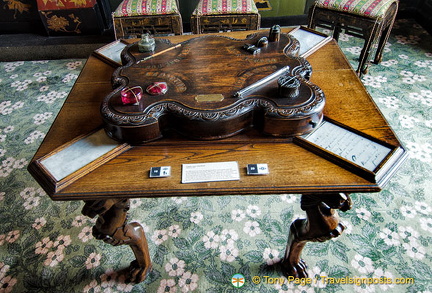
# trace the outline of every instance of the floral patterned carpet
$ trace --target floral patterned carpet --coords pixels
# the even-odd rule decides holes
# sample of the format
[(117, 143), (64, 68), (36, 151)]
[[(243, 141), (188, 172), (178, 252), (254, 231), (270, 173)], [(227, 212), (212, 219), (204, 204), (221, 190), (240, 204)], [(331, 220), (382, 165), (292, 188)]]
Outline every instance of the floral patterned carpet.
[[(279, 292), (432, 292), (432, 37), (412, 20), (399, 20), (394, 28), (381, 65), (372, 65), (369, 72), (362, 80), (383, 113), (409, 151), (410, 157), (380, 194), (352, 194), (353, 209), (340, 215), (348, 230), (333, 241), (307, 244), (302, 256), (307, 262), (312, 284), (296, 284), (280, 278), (280, 273), (272, 268), (283, 256), (289, 225), (293, 219), (305, 216), (299, 205), (299, 196), (291, 195), (238, 196), (191, 198), (133, 199), (130, 218), (145, 226), (154, 269), (145, 282), (138, 284), (127, 284), (122, 272), (134, 258), (128, 246), (114, 247), (93, 239), (91, 234), (92, 220), (81, 215), (82, 202), (52, 202), (27, 172), (26, 167), (44, 137), (84, 64), (85, 60), (68, 60), (0, 63), (0, 292)], [(353, 66), (357, 68), (357, 59), (363, 41), (343, 35), (340, 44)], [(240, 289), (230, 283), (234, 274), (243, 274), (245, 283)], [(360, 283), (362, 277), (373, 284)]]

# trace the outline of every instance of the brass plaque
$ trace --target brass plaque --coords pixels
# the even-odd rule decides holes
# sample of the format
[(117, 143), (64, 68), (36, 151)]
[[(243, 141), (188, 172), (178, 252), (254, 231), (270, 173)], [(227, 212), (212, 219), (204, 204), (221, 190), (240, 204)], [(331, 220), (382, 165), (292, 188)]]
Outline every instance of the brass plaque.
[(219, 102), (224, 100), (224, 96), (221, 94), (203, 94), (195, 96), (195, 100), (198, 102)]

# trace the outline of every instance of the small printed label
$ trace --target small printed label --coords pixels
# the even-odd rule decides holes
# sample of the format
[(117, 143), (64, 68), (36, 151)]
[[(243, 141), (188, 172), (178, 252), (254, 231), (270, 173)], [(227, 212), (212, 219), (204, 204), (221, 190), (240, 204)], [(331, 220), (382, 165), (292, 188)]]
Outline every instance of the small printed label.
[(237, 162), (218, 162), (216, 163), (185, 164), (182, 165), (182, 183), (191, 183), (206, 182), (217, 181), (240, 180), (240, 175), (239, 170)]
[(171, 174), (171, 167), (169, 166), (163, 166), (161, 167), (151, 167), (150, 172), (150, 177), (152, 178), (169, 177)]
[(247, 169), (247, 174), (250, 175), (264, 175), (269, 174), (268, 164), (248, 164)]

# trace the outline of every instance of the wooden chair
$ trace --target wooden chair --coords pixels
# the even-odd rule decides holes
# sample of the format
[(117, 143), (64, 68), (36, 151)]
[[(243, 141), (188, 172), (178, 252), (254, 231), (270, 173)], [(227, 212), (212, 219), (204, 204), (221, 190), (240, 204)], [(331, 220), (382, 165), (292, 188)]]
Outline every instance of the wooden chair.
[(318, 0), (310, 7), (308, 18), (308, 27), (313, 29), (317, 26), (329, 29), (333, 31), (333, 36), (337, 41), (341, 31), (344, 30), (346, 34), (361, 38), (365, 40), (359, 59), (359, 65), (356, 73), (361, 77), (361, 74), (366, 73), (369, 65), (369, 56), (374, 44), (378, 39), (378, 44), (374, 61), (377, 64), (381, 62), (384, 47), (390, 34), (397, 13), (399, 0), (367, 0), (363, 1), (353, 0)]
[(197, 34), (216, 32), (234, 31), (243, 30), (259, 30), (261, 17), (253, 0), (245, 0), (241, 1), (229, 0), (200, 0), (191, 16), (191, 27), (192, 33)]
[(132, 38), (139, 37), (144, 33), (149, 33), (155, 35), (170, 35), (175, 34), (180, 36), (183, 32), (182, 19), (179, 10), (178, 0), (123, 0), (117, 8), (112, 14), (116, 39), (123, 38)]

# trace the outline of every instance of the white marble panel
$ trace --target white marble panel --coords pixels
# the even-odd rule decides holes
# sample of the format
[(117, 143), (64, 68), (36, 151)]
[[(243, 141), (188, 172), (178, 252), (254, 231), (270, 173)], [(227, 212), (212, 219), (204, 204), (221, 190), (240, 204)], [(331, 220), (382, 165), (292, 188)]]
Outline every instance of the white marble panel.
[(304, 30), (300, 28), (295, 31), (290, 33), (290, 35), (291, 35), (297, 39), (300, 43), (300, 48), (299, 55), (302, 56), (302, 55), (316, 46), (321, 42), (326, 39), (326, 37), (315, 33)]
[(90, 135), (75, 142), (69, 146), (53, 155), (41, 161), (41, 163), (52, 175), (57, 181), (61, 180), (100, 157), (114, 149), (120, 144), (108, 137), (103, 129), (102, 129)]

